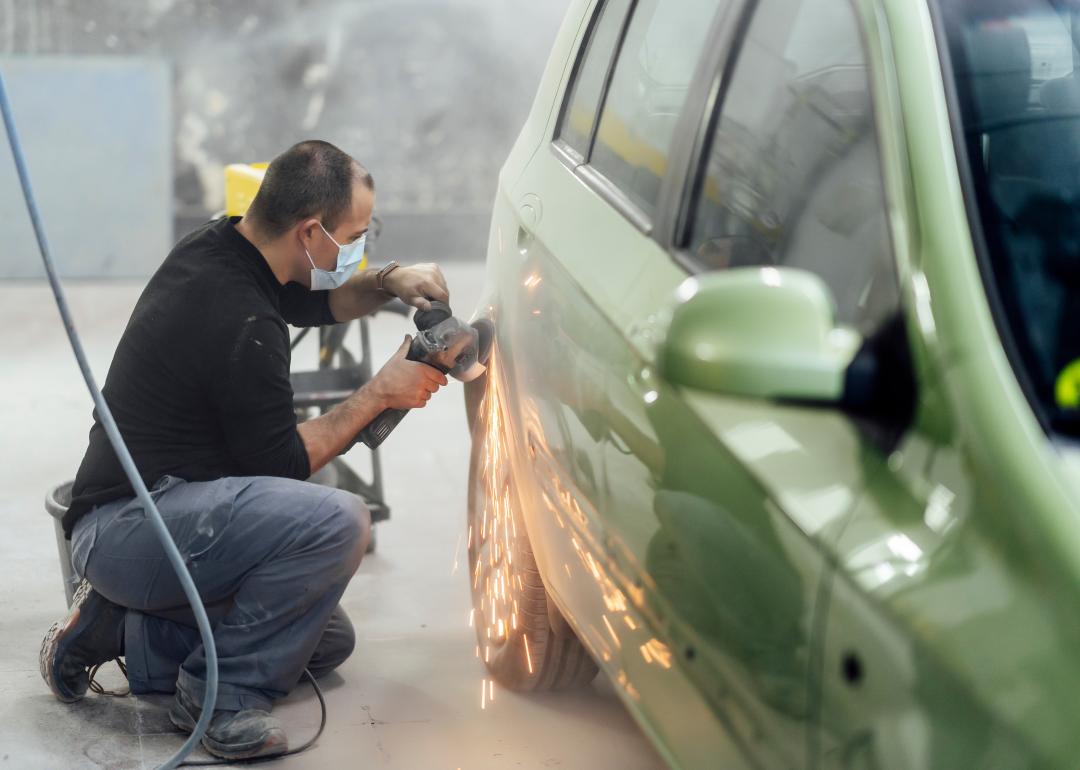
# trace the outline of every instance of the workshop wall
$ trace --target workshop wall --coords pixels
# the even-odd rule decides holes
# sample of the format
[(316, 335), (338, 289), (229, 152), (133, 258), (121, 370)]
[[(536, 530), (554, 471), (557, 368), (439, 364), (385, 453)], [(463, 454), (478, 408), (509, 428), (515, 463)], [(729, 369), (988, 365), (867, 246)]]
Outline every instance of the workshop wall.
[[(171, 66), (174, 173), (173, 208), (178, 236), (222, 207), (222, 167), (229, 162), (267, 159), (298, 139), (319, 137), (338, 144), (370, 166), (379, 186), (378, 208), (386, 223), (382, 252), (403, 259), (482, 257), (497, 173), (524, 119), (569, 0), (147, 0), (0, 0), (0, 55), (91, 55), (159, 57)], [(147, 273), (161, 259), (149, 259)]]
[[(28, 168), (58, 271), (67, 278), (140, 276), (150, 274), (172, 246), (173, 218), (172, 130), (169, 69), (161, 60), (127, 57), (0, 56), (0, 69), (4, 74)], [(45, 275), (5, 134), (0, 130), (0, 219), (5, 225), (0, 248), (0, 279), (39, 278)]]

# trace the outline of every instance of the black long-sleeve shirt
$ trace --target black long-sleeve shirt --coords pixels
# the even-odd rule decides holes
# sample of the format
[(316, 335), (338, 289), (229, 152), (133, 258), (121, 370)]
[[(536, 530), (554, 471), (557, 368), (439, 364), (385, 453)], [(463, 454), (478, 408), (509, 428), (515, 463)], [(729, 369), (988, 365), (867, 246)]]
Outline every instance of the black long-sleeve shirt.
[[(236, 218), (220, 218), (198, 229), (177, 244), (143, 290), (114, 354), (103, 392), (142, 477), (149, 487), (167, 473), (193, 482), (240, 475), (268, 475), (304, 479), (310, 475), (309, 458), (297, 429), (289, 375), (291, 358), (287, 325), (314, 326), (334, 323), (326, 291), (314, 292), (297, 283), (280, 284), (260, 252), (235, 229)], [(89, 445), (75, 479), (72, 503), (62, 522), (69, 538), (76, 520), (94, 505), (134, 494), (95, 411)]]

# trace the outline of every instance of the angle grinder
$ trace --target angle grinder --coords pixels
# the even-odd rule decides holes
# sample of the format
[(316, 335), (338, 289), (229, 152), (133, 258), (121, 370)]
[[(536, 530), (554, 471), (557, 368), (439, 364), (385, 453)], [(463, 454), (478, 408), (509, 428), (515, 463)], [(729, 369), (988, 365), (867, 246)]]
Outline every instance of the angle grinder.
[[(490, 353), (494, 330), (490, 321), (482, 318), (470, 325), (453, 316), (452, 309), (445, 303), (432, 300), (430, 309), (417, 311), (413, 316), (418, 332), (413, 339), (406, 357), (409, 360), (422, 362), (461, 382), (472, 381), (484, 373)], [(357, 438), (371, 449), (377, 448), (401, 421), (409, 410), (387, 408), (361, 431)]]

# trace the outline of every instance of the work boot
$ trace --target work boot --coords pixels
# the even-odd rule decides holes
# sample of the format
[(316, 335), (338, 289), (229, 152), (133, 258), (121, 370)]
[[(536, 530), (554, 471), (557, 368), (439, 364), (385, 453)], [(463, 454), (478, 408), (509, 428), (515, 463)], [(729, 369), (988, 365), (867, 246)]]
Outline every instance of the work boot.
[(123, 640), (125, 608), (109, 601), (93, 589), (87, 580), (83, 580), (74, 595), (69, 613), (65, 618), (53, 624), (43, 639), (39, 657), (41, 673), (46, 683), (59, 700), (69, 703), (82, 699), (91, 683), (88, 669), (123, 655)]
[[(278, 719), (263, 709), (245, 709), (241, 710), (216, 710), (201, 743), (210, 754), (224, 759), (235, 760), (274, 756), (285, 753), (288, 749), (287, 737)], [(170, 720), (177, 728), (187, 733), (192, 733), (202, 711), (201, 704), (179, 687), (169, 713)]]

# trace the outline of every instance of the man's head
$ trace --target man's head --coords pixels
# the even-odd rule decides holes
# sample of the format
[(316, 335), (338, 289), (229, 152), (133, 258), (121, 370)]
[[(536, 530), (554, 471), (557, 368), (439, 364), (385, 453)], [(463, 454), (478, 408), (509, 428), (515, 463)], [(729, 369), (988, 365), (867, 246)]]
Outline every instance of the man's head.
[(361, 164), (332, 144), (317, 139), (295, 144), (271, 162), (260, 187), (245, 217), (260, 240), (295, 256), (289, 271), (293, 280), (302, 280), (311, 267), (308, 257), (322, 270), (335, 270), (339, 246), (352, 243), (365, 234), (370, 224), (375, 198), (375, 188), (372, 176)]

